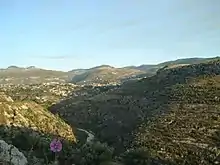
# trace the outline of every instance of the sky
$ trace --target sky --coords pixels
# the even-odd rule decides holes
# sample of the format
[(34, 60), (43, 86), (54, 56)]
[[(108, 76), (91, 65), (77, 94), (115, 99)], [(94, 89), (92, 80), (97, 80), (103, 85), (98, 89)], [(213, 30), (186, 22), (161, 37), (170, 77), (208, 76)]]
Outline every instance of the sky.
[(193, 57), (214, 57), (220, 55), (220, 0), (30, 0), (0, 0), (0, 69), (13, 65), (24, 67), (31, 66), (35, 66), (48, 69), (65, 70), (70, 70), (78, 68), (88, 68), (104, 64), (120, 67), (131, 65), (154, 64), (170, 60)]

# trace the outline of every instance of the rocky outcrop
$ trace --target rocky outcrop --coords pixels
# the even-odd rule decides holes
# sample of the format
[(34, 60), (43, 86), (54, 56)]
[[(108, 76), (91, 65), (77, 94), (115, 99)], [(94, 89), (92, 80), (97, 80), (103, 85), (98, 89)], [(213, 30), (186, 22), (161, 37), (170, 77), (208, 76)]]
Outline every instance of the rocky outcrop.
[(1, 149), (0, 156), (0, 162), (5, 163), (3, 164), (8, 164), (6, 163), (13, 165), (27, 165), (27, 163), (28, 163), (26, 158), (23, 153), (20, 152), (15, 146), (7, 144), (5, 141), (1, 140), (0, 141), (0, 151)]

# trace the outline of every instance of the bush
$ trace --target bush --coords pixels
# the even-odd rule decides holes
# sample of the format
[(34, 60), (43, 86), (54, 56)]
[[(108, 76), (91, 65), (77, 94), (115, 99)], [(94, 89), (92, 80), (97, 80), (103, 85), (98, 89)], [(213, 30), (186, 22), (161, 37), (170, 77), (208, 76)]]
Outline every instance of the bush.
[(123, 163), (127, 165), (148, 165), (148, 164), (150, 160), (149, 152), (145, 149), (141, 148), (137, 149), (135, 149), (129, 150), (124, 153), (122, 157), (123, 159)]
[(126, 165), (169, 165), (167, 164), (171, 165), (172, 164), (165, 161), (158, 159), (160, 158), (155, 158), (152, 156), (150, 154), (147, 149), (143, 148), (136, 148), (138, 149), (134, 149), (126, 151), (122, 156), (122, 162)]
[(99, 142), (94, 142), (96, 143), (92, 143), (84, 145), (81, 149), (80, 147), (79, 154), (80, 156), (77, 161), (77, 164), (82, 165), (98, 165), (103, 162), (112, 161), (113, 157), (113, 148), (111, 148), (105, 144), (103, 144)]

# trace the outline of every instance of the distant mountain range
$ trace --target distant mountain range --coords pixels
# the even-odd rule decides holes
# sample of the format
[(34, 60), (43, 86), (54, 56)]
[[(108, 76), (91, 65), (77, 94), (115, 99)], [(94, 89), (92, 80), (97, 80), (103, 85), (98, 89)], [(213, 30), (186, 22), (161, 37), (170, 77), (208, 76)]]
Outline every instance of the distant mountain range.
[(166, 66), (176, 66), (184, 64), (195, 64), (205, 62), (212, 60), (219, 59), (220, 57), (216, 57), (212, 58), (196, 58), (178, 59), (174, 61), (169, 61), (161, 63), (154, 65), (129, 66), (121, 68), (116, 68), (112, 66), (108, 65), (102, 65), (87, 69), (76, 69), (66, 72), (61, 71), (49, 70), (38, 68), (34, 66), (25, 67), (11, 66), (5, 69), (0, 69), (0, 83), (11, 83), (15, 84), (22, 83), (26, 84), (35, 83), (49, 82), (53, 81), (62, 82), (70, 82), (80, 84), (100, 83), (119, 82), (123, 80), (131, 79), (137, 77), (141, 77), (150, 76), (156, 73), (158, 69), (162, 68)]

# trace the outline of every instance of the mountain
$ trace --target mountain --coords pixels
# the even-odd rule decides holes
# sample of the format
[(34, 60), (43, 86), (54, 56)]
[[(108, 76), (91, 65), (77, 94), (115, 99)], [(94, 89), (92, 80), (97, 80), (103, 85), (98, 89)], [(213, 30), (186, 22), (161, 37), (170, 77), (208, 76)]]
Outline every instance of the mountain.
[(125, 67), (128, 68), (137, 69), (143, 71), (149, 71), (156, 72), (157, 70), (157, 69), (167, 66), (177, 65), (186, 64), (196, 64), (204, 62), (206, 62), (214, 60), (220, 59), (220, 57), (215, 57), (211, 58), (193, 58), (179, 59), (172, 61), (168, 61), (161, 63), (153, 65), (145, 65), (135, 66)]
[(132, 76), (143, 73), (141, 71), (133, 69), (125, 69), (115, 68), (108, 65), (102, 65), (100, 66), (95, 67), (88, 69), (77, 69), (66, 72), (50, 70), (40, 69), (41, 68), (36, 68), (33, 66), (25, 68), (18, 67), (14, 66), (11, 66), (6, 69), (1, 69), (0, 72), (0, 82), (3, 84), (11, 83), (16, 84), (36, 84), (46, 82), (70, 82), (82, 84), (101, 83), (114, 82), (127, 77)]
[(94, 67), (93, 67), (88, 70), (92, 70), (97, 69), (102, 69), (106, 68), (113, 69), (115, 67), (108, 65), (102, 65)]
[(123, 68), (132, 69), (137, 69), (143, 71), (149, 70), (150, 69), (156, 67), (156, 65), (142, 65), (138, 66), (128, 66)]
[[(129, 66), (121, 68), (115, 68), (111, 66), (107, 65), (103, 65), (88, 69), (79, 71), (77, 72), (81, 74), (74, 75), (71, 82), (76, 83), (82, 84), (91, 83), (102, 83), (111, 82), (113, 81), (120, 82), (124, 80), (129, 80), (134, 78), (138, 78), (151, 76), (155, 74), (160, 69), (167, 66), (168, 67), (175, 67), (192, 64), (195, 64), (209, 61), (219, 59), (219, 57), (216, 57), (212, 58), (196, 58), (180, 59), (173, 61), (169, 61), (165, 62), (155, 65), (147, 65), (133, 66)], [(131, 72), (130, 73), (130, 74), (127, 73)]]
[(162, 63), (159, 64), (159, 66), (164, 66), (169, 65), (167, 66), (171, 65), (184, 64), (196, 64), (210, 61), (215, 60), (216, 60), (220, 59), (220, 57), (214, 57), (212, 58), (194, 58), (178, 59), (173, 61), (169, 61)]
[(30, 66), (25, 69), (38, 69), (34, 66)]
[(6, 69), (23, 69), (17, 66), (11, 65), (13, 66), (10, 66)]
[(26, 67), (20, 67), (13, 65), (11, 66), (10, 66), (5, 69), (0, 69), (3, 70), (19, 70), (32, 69), (38, 69), (34, 66), (30, 66), (25, 68)]
[[(153, 76), (134, 81), (131, 81), (120, 86), (104, 90), (100, 87), (99, 93), (93, 87), (88, 94), (83, 94), (83, 99), (77, 99), (78, 95), (73, 96), (50, 107), (50, 111), (60, 116), (71, 125), (92, 131), (101, 142), (106, 142), (111, 146), (115, 148), (115, 154), (122, 156), (124, 164), (143, 165), (147, 164), (155, 159), (159, 159), (170, 164), (209, 165), (219, 163), (220, 139), (220, 118), (219, 114), (220, 104), (220, 60), (209, 60), (200, 64), (182, 65), (179, 67), (170, 67), (165, 69), (161, 69)], [(179, 61), (178, 64), (183, 63)]]
[(102, 84), (114, 82), (120, 82), (122, 79), (127, 78), (131, 78), (137, 76), (135, 75), (143, 74), (144, 72), (134, 69), (116, 68), (110, 66), (102, 65), (104, 66), (100, 66), (92, 68), (81, 74), (77, 75), (73, 77), (71, 82), (79, 84), (86, 84), (97, 83)]
[(53, 81), (60, 82), (64, 82), (68, 80), (68, 74), (65, 72), (60, 71), (48, 70), (37, 68), (33, 66), (32, 66), (25, 68), (18, 67), (14, 66), (11, 66), (6, 69), (1, 69), (0, 72), (0, 83), (2, 84), (6, 84), (10, 83), (15, 84), (35, 84), (45, 82), (49, 82)]
[(169, 61), (155, 65), (151, 65), (129, 66), (121, 68), (116, 68), (109, 65), (102, 65), (87, 69), (75, 69), (67, 72), (43, 69), (32, 66), (26, 67), (10, 66), (5, 69), (0, 69), (0, 83), (3, 84), (11, 83), (16, 84), (35, 84), (47, 82), (70, 82), (80, 84), (85, 84), (100, 83), (100, 84), (112, 82), (115, 83), (115, 82), (119, 83), (133, 79), (152, 76), (152, 75), (156, 74), (157, 70), (167, 66), (171, 67), (172, 66), (176, 66), (186, 64), (194, 64), (202, 62), (211, 61), (209, 60), (219, 59), (219, 56), (214, 58), (196, 58), (180, 59), (173, 61)]

